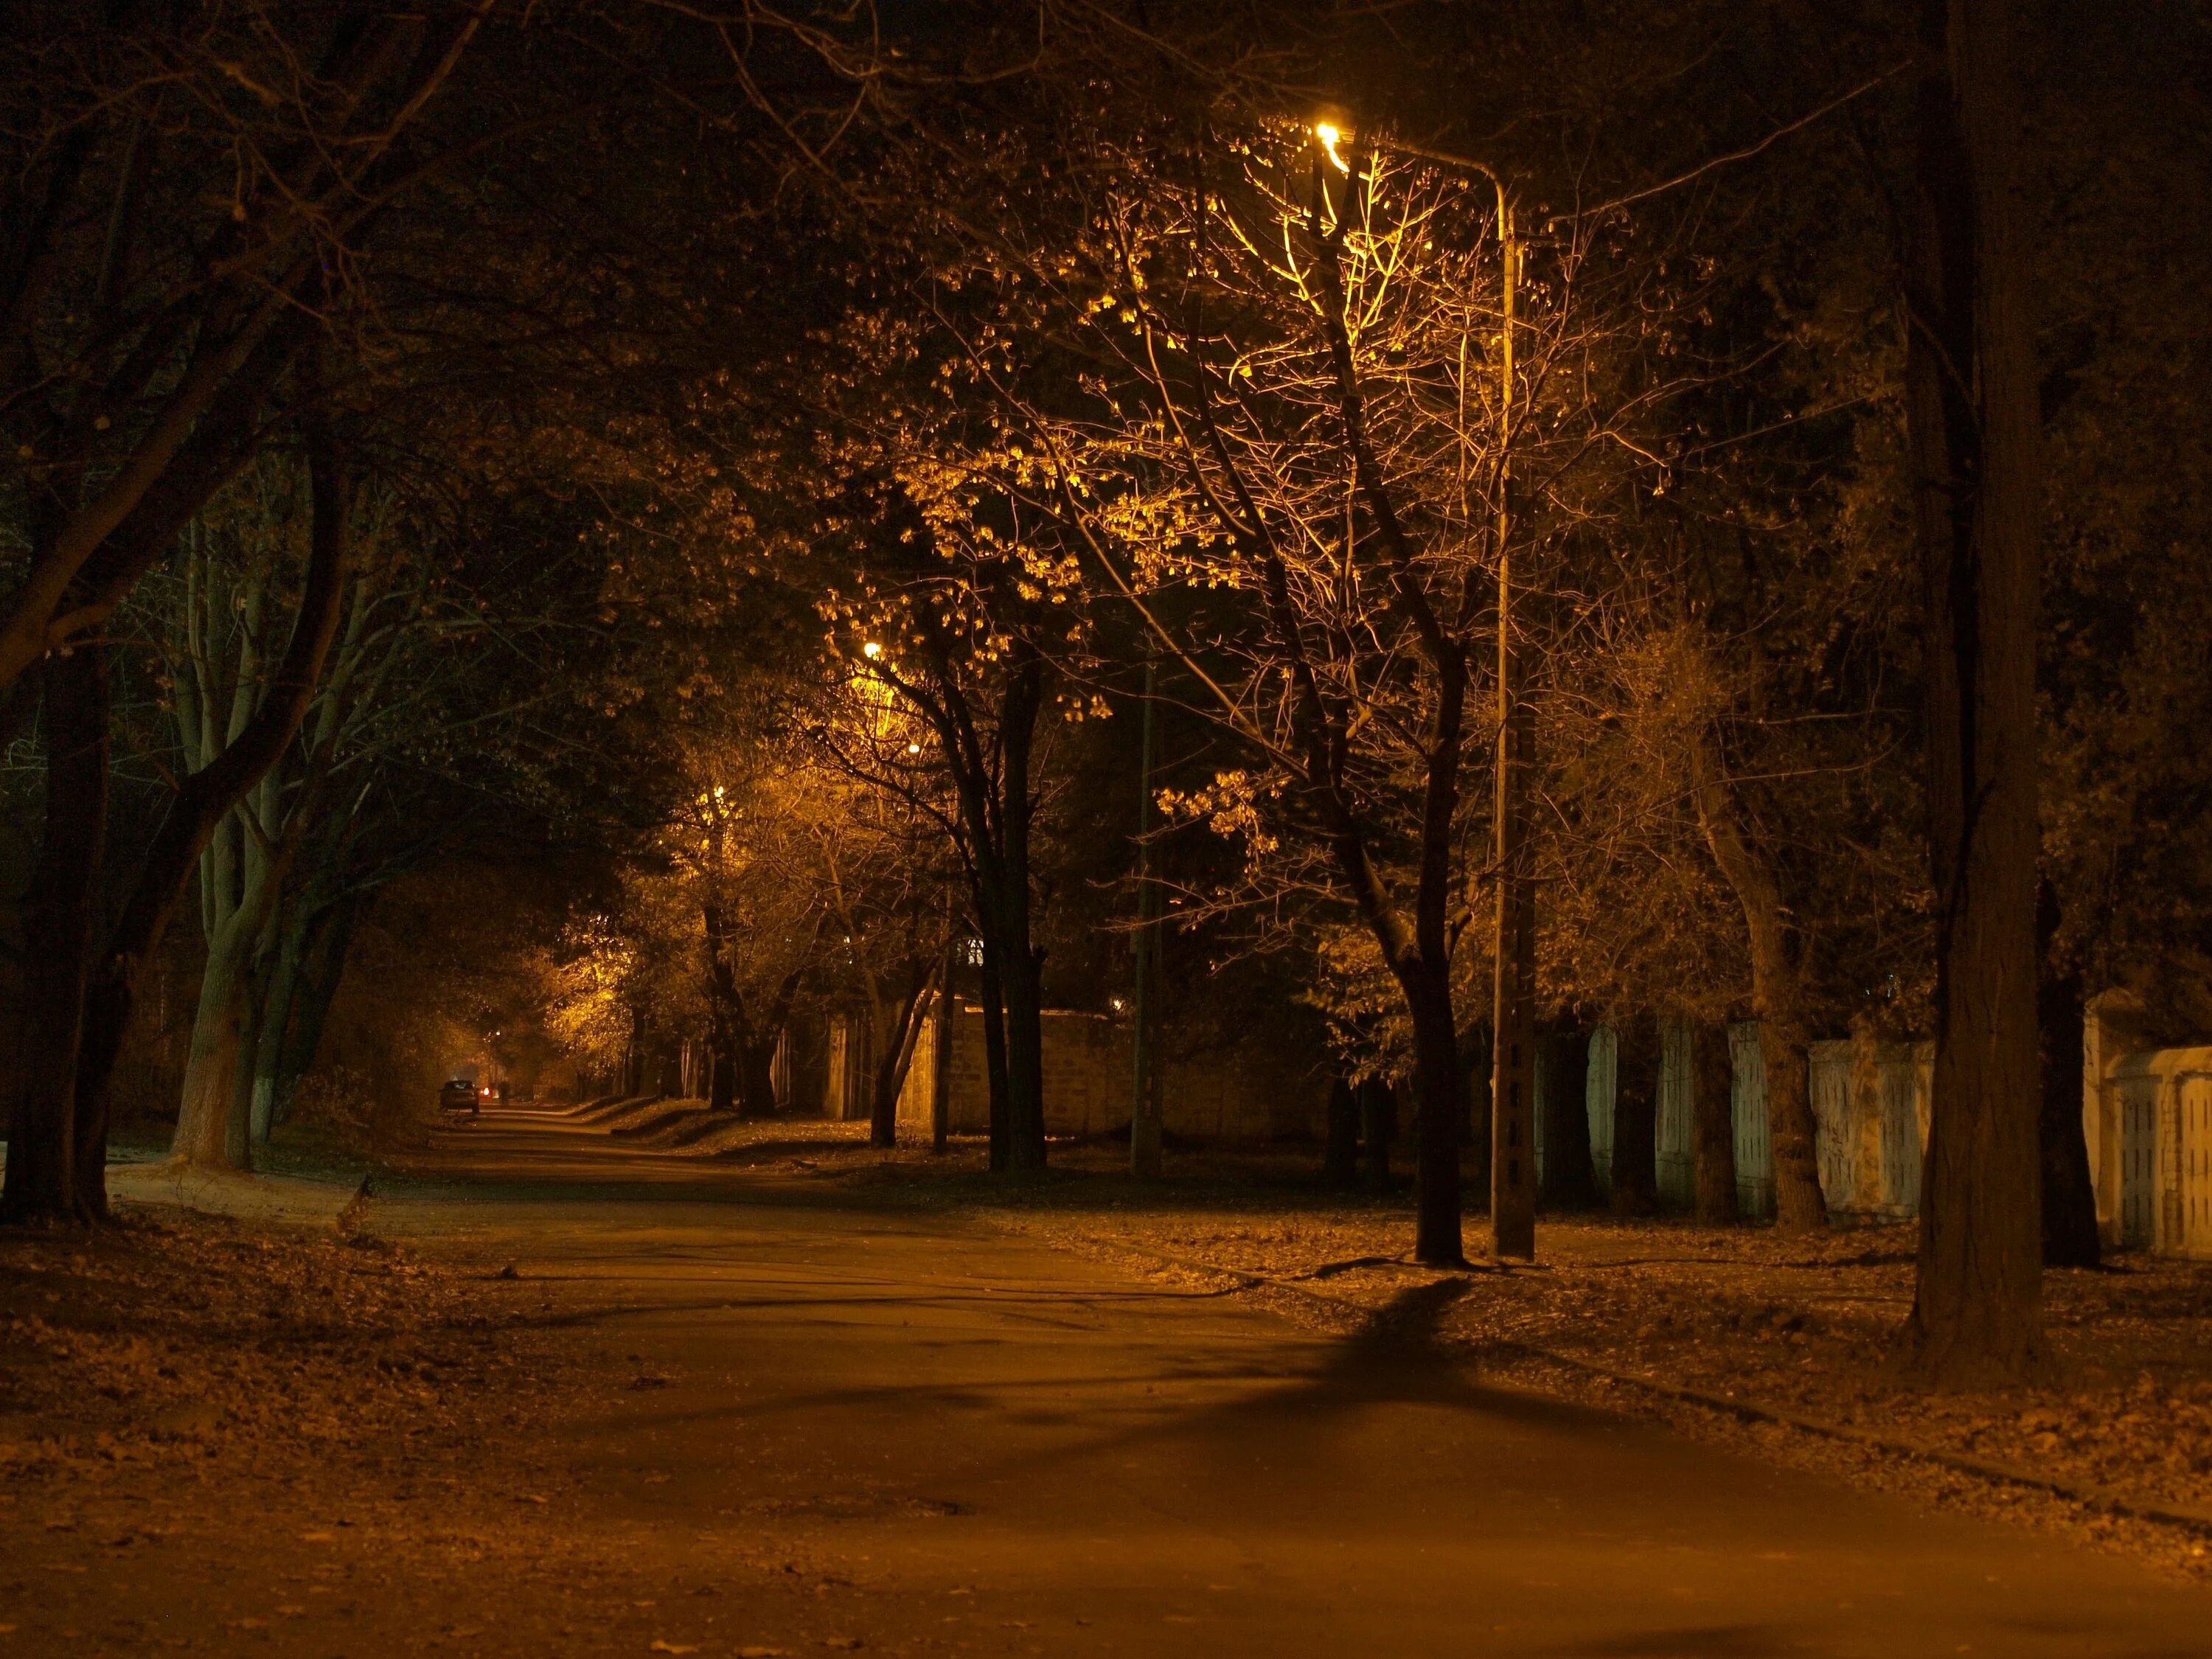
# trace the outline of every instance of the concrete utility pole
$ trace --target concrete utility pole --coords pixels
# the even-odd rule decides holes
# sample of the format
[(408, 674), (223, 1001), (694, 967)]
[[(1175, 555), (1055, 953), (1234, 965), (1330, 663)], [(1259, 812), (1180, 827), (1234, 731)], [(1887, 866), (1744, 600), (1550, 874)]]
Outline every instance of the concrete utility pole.
[(1495, 848), (1498, 885), (1495, 939), (1491, 1218), (1494, 1255), (1527, 1259), (1534, 1256), (1534, 904), (1527, 865), (1528, 819), (1526, 775), (1534, 760), (1534, 712), (1522, 694), (1526, 667), (1514, 623), (1512, 556), (1515, 329), (1520, 252), (1505, 187), (1496, 178), (1501, 261), (1501, 314), (1497, 518), (1498, 597), (1498, 684)]
[(933, 1018), (933, 1057), (931, 1090), (931, 1128), (933, 1152), (942, 1153), (946, 1149), (951, 1106), (952, 1046), (954, 1033), (954, 978), (959, 945), (957, 908), (948, 886), (945, 908), (944, 957), (941, 965), (939, 994)]
[(1134, 941), (1133, 1085), (1130, 1159), (1131, 1175), (1139, 1180), (1157, 1180), (1162, 1173), (1162, 1126), (1153, 1027), (1158, 912), (1157, 884), (1152, 878), (1154, 811), (1153, 781), (1156, 732), (1157, 654), (1146, 658), (1142, 713), (1138, 878), (1139, 923)]

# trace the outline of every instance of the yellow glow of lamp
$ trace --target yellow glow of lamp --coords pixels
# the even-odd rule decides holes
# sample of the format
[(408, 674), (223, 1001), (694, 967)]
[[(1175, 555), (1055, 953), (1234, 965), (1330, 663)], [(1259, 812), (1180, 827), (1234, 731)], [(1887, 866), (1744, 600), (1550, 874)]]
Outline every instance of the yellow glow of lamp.
[(1348, 163), (1340, 153), (1338, 147), (1345, 137), (1339, 127), (1332, 123), (1322, 121), (1316, 124), (1313, 130), (1315, 137), (1322, 147), (1329, 160), (1340, 172), (1348, 175), (1350, 170)]
[(883, 653), (883, 647), (878, 643), (871, 641), (865, 644), (863, 647), (863, 654), (867, 659), (873, 660), (879, 659)]

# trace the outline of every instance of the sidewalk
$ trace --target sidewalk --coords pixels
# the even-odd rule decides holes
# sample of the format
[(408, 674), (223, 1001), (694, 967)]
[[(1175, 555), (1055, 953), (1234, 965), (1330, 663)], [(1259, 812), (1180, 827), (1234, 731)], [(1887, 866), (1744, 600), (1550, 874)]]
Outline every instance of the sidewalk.
[[(274, 1225), (332, 1229), (360, 1191), (357, 1177), (315, 1179), (290, 1175), (252, 1174), (194, 1169), (143, 1149), (125, 1146), (112, 1149), (106, 1176), (110, 1201), (118, 1205), (185, 1210)], [(0, 1170), (5, 1170), (6, 1144), (0, 1141)]]

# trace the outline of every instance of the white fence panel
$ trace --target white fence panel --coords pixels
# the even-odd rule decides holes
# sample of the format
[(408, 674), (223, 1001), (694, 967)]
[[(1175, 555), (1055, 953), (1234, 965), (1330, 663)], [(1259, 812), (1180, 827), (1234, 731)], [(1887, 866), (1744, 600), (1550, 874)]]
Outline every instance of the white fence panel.
[(1818, 1174), (1824, 1197), (1832, 1211), (1849, 1212), (1860, 1207), (1864, 1134), (1851, 1085), (1851, 1043), (1830, 1040), (1808, 1045), (1810, 1095), (1815, 1126)]
[(1893, 1212), (1905, 1216), (1917, 1215), (1929, 1128), (1933, 1060), (1933, 1042), (1899, 1045), (1902, 1052), (1883, 1060), (1880, 1074), (1881, 1120), (1881, 1169), (1885, 1202)]
[(2121, 1116), (2121, 1243), (2126, 1246), (2148, 1249), (2155, 1243), (2157, 1180), (2158, 1108), (2161, 1083), (2155, 1076), (2123, 1079), (2116, 1084)]
[(1688, 1211), (1694, 1205), (1693, 1101), (1694, 1085), (1691, 1028), (1686, 1020), (1670, 1019), (1662, 1024), (1662, 1064), (1656, 1115), (1655, 1157), (1657, 1194), (1662, 1209)]
[(1550, 1043), (1540, 1036), (1533, 1059), (1531, 1085), (1534, 1109), (1531, 1115), (1532, 1158), (1539, 1193), (1543, 1190), (1547, 1138), (1547, 1128)]
[[(2212, 1260), (2212, 1046), (2140, 1050), (2112, 1057), (2100, 1078), (2085, 1079), (2085, 1129), (2091, 1144), (2109, 1152), (2117, 1144), (2120, 1169), (2116, 1199), (2117, 1243), (2173, 1255)], [(2094, 1057), (2103, 1046), (2093, 1038), (2084, 1048)]]
[[(1820, 1176), (1830, 1208), (1839, 1213), (1905, 1218), (1916, 1214), (1927, 1133), (1932, 1044), (1832, 1042), (1809, 1044), (1808, 1060)], [(1757, 1022), (1742, 1020), (1728, 1027), (1731, 1075), (1731, 1110), (1739, 1209), (1747, 1218), (1769, 1218), (1774, 1212), (1773, 1160), (1764, 1059)], [(1663, 1027), (1655, 1152), (1661, 1201), (1668, 1209), (1689, 1210), (1694, 1203), (1694, 1071), (1692, 1030), (1686, 1022), (1669, 1021)], [(1619, 1040), (1612, 1028), (1600, 1025), (1590, 1036), (1586, 1097), (1594, 1167), (1601, 1189), (1610, 1191)], [(2208, 1068), (2204, 1111), (2204, 1224), (2212, 1242), (2212, 1068)]]
[(2176, 1253), (2197, 1259), (2212, 1257), (2212, 1078), (2196, 1073), (2177, 1079), (2178, 1107), (2174, 1226), (2169, 1231), (2178, 1247)]
[(1618, 1049), (1617, 1034), (1609, 1025), (1600, 1025), (1593, 1031), (1589, 1042), (1585, 1096), (1595, 1175), (1601, 1191), (1610, 1194)]
[(1732, 1113), (1739, 1210), (1746, 1218), (1766, 1218), (1774, 1213), (1772, 1158), (1764, 1060), (1758, 1024), (1754, 1020), (1732, 1023), (1728, 1029), (1732, 1072)]

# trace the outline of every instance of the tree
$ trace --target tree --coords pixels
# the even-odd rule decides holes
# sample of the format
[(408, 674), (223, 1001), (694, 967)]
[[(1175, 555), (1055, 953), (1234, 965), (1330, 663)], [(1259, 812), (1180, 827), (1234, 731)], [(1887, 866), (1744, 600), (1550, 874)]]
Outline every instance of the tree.
[[(1000, 618), (1029, 612), (1032, 602), (1022, 597), (1035, 563), (987, 532), (978, 538), (963, 490), (933, 497), (929, 516), (915, 512), (900, 531), (901, 545), (916, 547), (924, 562), (883, 560), (867, 566), (863, 596), (843, 611), (872, 635), (855, 653), (859, 673), (906, 708), (932, 744), (950, 801), (935, 813), (964, 872), (981, 945), (981, 986), (990, 1092), (992, 1168), (1021, 1170), (1043, 1167), (1046, 1155), (1042, 1033), (1042, 954), (1035, 942), (1034, 854), (1040, 793), (1036, 748), (1049, 669), (1034, 637), (1000, 630)], [(956, 576), (944, 578), (939, 549), (950, 552)], [(886, 769), (870, 758), (862, 775), (883, 780)]]
[(1587, 1111), (1589, 1035), (1573, 1022), (1546, 1036), (1549, 1050), (1543, 1099), (1540, 1103), (1545, 1136), (1540, 1200), (1546, 1207), (1554, 1211), (1595, 1206), (1598, 1201)]
[(1909, 432), (1914, 469), (1914, 518), (1924, 565), (1931, 860), (1936, 893), (1935, 1070), (1915, 1303), (1908, 1332), (1915, 1369), (1936, 1382), (1963, 1388), (2029, 1381), (2049, 1366), (2042, 1325), (2036, 974), (2037, 740), (2034, 692), (2040, 513), (2037, 381), (2007, 0), (1926, 0), (1919, 31), (1919, 155), (1907, 270)]
[[(1123, 374), (1097, 377), (1098, 414), (1066, 423), (1059, 509), (1086, 527), (1103, 571), (1130, 592), (1256, 763), (1182, 804), (1246, 839), (1250, 896), (1298, 891), (1358, 921), (1397, 989), (1408, 1024), (1420, 1149), (1418, 1254), (1437, 1263), (1461, 1260), (1459, 1159), (1468, 1106), (1453, 987), (1478, 896), (1468, 850), (1485, 820), (1463, 784), (1483, 676), (1475, 641), (1498, 627), (1494, 600), (1510, 538), (1522, 591), (1542, 590), (1525, 562), (1587, 516), (1588, 459), (1605, 452), (1604, 415), (1583, 395), (1601, 347), (1579, 292), (1590, 249), (1571, 233), (1552, 244), (1523, 291), (1543, 299), (1515, 321), (1516, 353), (1500, 353), (1504, 294), (1493, 191), (1390, 155), (1387, 139), (1359, 156), (1342, 154), (1340, 136), (1257, 126), (1237, 132), (1242, 178), (1212, 179), (1200, 164), (1131, 167), (1091, 233), (1104, 299), (1087, 306), (1100, 356), (1118, 359)], [(1194, 589), (1231, 596), (1182, 623), (1176, 594)], [(1508, 457), (1539, 480), (1507, 513)]]
[[(21, 1176), (10, 1176), (0, 1210), (17, 1218), (97, 1219), (106, 1216), (105, 1164), (107, 1089), (129, 1022), (143, 967), (158, 947), (188, 874), (227, 812), (276, 761), (302, 720), (337, 628), (343, 590), (347, 537), (347, 480), (326, 421), (311, 417), (305, 430), (311, 503), (306, 568), (289, 640), (259, 702), (221, 752), (183, 781), (136, 876), (115, 927), (94, 967), (73, 970), (83, 1012), (79, 1020), (58, 1019), (35, 1034), (47, 1055), (29, 1070), (40, 1091), (18, 1097), (15, 1144), (25, 1148)], [(93, 937), (78, 927), (58, 933), (52, 942), (60, 949), (85, 951)], [(91, 855), (69, 872), (90, 892), (99, 860)], [(49, 789), (49, 819), (53, 829), (55, 804), (69, 795)], [(91, 788), (88, 766), (78, 785)]]
[(0, 695), (51, 651), (104, 623), (186, 521), (264, 442), (270, 400), (315, 393), (288, 372), (341, 301), (331, 285), (356, 274), (362, 232), (422, 161), (401, 141), (444, 87), (483, 26), (488, 6), (399, 7), (364, 0), (281, 5), (248, 0), (179, 14), (131, 3), (96, 8), (33, 1), (7, 32), (9, 233), (0, 243), (0, 313), (9, 340), (5, 489), (27, 523), (26, 563), (0, 601)]

